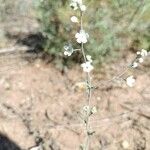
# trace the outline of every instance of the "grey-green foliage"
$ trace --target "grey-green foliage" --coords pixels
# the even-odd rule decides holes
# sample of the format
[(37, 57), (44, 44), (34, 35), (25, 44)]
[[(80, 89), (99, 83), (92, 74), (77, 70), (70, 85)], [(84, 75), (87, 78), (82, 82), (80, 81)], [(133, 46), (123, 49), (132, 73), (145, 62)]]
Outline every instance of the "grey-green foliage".
[[(89, 15), (91, 14), (95, 14), (90, 17), (89, 24), (91, 21), (91, 25), (87, 27), (92, 33), (92, 37), (94, 34), (94, 39), (91, 39), (90, 42), (88, 49), (93, 53), (96, 58), (96, 62), (98, 63), (102, 61), (103, 62), (107, 56), (110, 56), (107, 54), (115, 54), (117, 53), (113, 53), (117, 50), (125, 50), (130, 48), (134, 49), (143, 48), (147, 49), (150, 46), (148, 42), (150, 33), (149, 28), (150, 28), (150, 24), (149, 19), (145, 16), (150, 13), (148, 13), (150, 6), (149, 0), (141, 1), (143, 0), (109, 0), (106, 2), (93, 2), (92, 0), (88, 2), (90, 3), (89, 7), (93, 6), (92, 7), (92, 9), (88, 11)], [(137, 44), (135, 45), (136, 40)], [(108, 57), (109, 59), (112, 57)]]
[(17, 18), (19, 16), (23, 15), (27, 15), (27, 14), (29, 10), (27, 9), (30, 9), (29, 5), (31, 2), (30, 0), (30, 2), (26, 0), (0, 0), (0, 21), (5, 21), (10, 20), (10, 22), (13, 18), (13, 17)]
[[(149, 44), (150, 26), (149, 22), (150, 12), (149, 13), (150, 8), (150, 4), (149, 0), (93, 0), (84, 0), (87, 5), (87, 10), (85, 14), (84, 21), (84, 26), (87, 31), (90, 35), (89, 43), (85, 47), (89, 54), (95, 58), (95, 63), (105, 62), (107, 56), (110, 59), (112, 55), (117, 54), (116, 51), (119, 50), (123, 50), (131, 48), (133, 49), (140, 48), (147, 48), (150, 46)], [(63, 46), (68, 39), (74, 43), (74, 34), (79, 28), (73, 25), (69, 20), (70, 16), (76, 13), (69, 8), (69, 1), (63, 0), (40, 0), (38, 3), (38, 13), (39, 19), (41, 23), (41, 28), (43, 33), (47, 38), (46, 43), (44, 43), (45, 50), (49, 51), (49, 53), (56, 55), (61, 55), (63, 50)], [(78, 16), (80, 14), (76, 14)]]
[[(63, 48), (63, 46), (67, 39), (67, 33), (69, 30), (69, 24), (67, 20), (68, 14), (64, 12), (68, 9), (64, 9), (66, 8), (66, 4), (65, 0), (54, 0), (56, 1), (48, 0), (39, 0), (41, 1), (37, 2), (38, 12), (38, 17), (40, 21), (41, 25), (41, 29), (43, 34), (47, 39), (44, 44), (44, 49), (52, 54), (57, 55), (59, 55)], [(67, 17), (65, 17), (66, 15), (67, 14)]]

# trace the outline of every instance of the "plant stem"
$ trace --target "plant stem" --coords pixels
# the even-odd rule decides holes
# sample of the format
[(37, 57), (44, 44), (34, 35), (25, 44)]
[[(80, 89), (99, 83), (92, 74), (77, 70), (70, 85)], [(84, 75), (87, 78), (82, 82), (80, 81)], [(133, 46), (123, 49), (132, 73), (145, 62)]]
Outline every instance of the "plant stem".
[[(86, 140), (84, 150), (89, 150), (90, 146), (90, 133), (89, 135), (90, 129), (90, 122), (89, 124), (90, 120), (90, 115), (86, 115), (88, 116), (85, 118), (85, 124), (86, 136)], [(91, 101), (90, 103), (91, 99), (92, 90), (91, 92), (92, 88), (91, 83), (91, 78), (90, 73), (87, 72), (86, 74), (87, 90), (87, 102), (86, 102), (87, 104), (85, 105), (89, 106), (90, 110), (91, 108)], [(87, 61), (86, 56), (84, 48), (84, 44), (82, 42), (81, 45), (81, 50), (84, 60), (85, 64)], [(83, 14), (81, 10), (80, 15), (80, 29), (83, 30)]]

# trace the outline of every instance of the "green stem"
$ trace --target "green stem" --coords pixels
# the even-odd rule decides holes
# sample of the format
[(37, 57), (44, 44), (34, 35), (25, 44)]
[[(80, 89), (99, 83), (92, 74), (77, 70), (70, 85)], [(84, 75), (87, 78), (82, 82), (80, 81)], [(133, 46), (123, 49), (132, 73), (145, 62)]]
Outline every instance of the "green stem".
[[(90, 123), (89, 124), (90, 119), (90, 115), (87, 115), (85, 128), (86, 132), (86, 140), (84, 150), (89, 150), (90, 146), (90, 137), (89, 133)], [(90, 73), (86, 73), (87, 88), (88, 89), (87, 92), (87, 104), (91, 110), (91, 102), (90, 104), (91, 98), (91, 93), (92, 95), (91, 86), (91, 78)], [(81, 50), (84, 60), (85, 64), (87, 62), (86, 55), (84, 49), (84, 45), (85, 44), (81, 43)], [(80, 12), (81, 17), (80, 20), (80, 29), (83, 30), (83, 14), (84, 13)]]

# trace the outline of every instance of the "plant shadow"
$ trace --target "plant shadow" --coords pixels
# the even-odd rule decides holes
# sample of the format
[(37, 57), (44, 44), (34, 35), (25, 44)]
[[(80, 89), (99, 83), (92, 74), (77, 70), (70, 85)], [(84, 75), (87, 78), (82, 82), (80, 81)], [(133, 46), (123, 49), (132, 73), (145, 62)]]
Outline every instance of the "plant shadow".
[(0, 134), (0, 150), (21, 150), (21, 149), (15, 142), (10, 139), (5, 135), (1, 133)]

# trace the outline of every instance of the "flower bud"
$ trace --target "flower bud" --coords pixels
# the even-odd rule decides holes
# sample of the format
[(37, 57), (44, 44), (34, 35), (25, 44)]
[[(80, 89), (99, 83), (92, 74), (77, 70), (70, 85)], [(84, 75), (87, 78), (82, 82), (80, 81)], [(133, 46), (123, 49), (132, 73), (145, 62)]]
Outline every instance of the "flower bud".
[(78, 23), (79, 22), (77, 17), (76, 16), (72, 16), (71, 19), (72, 22), (74, 23)]
[(82, 12), (86, 11), (86, 6), (85, 5), (81, 5), (80, 8)]

